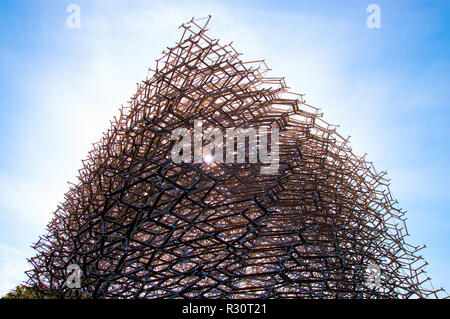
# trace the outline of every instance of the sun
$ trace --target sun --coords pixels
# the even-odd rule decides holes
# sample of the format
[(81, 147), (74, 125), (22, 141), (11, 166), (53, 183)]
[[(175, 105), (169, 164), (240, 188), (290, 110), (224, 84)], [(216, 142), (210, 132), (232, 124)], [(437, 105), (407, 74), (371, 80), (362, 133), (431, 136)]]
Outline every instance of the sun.
[(211, 155), (205, 155), (204, 158), (205, 163), (209, 164), (213, 162), (214, 160), (213, 156)]

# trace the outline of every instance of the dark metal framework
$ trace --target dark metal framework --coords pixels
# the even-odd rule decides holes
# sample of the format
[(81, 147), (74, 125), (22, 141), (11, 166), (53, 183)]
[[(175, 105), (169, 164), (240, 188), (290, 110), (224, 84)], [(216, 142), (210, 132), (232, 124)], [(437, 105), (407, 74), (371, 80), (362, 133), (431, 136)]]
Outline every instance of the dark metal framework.
[[(121, 109), (119, 118), (115, 118), (110, 129), (94, 147), (79, 173), (79, 182), (71, 187), (48, 226), (48, 233), (35, 244), (36, 256), (30, 259), (29, 284), (46, 294), (70, 297), (75, 292), (66, 286), (66, 266), (76, 263), (83, 269), (81, 295), (96, 298), (177, 298), (194, 297), (217, 298), (388, 298), (436, 297), (439, 291), (432, 288), (424, 270), (426, 263), (417, 252), (424, 247), (415, 247), (404, 241), (407, 234), (402, 211), (391, 196), (385, 174), (377, 172), (370, 162), (353, 154), (348, 141), (336, 132), (336, 127), (325, 122), (318, 109), (307, 104), (301, 94), (289, 93), (283, 78), (266, 77), (267, 67), (263, 61), (242, 62), (237, 51), (230, 45), (220, 46), (218, 41), (206, 36), (209, 18), (202, 24), (194, 19), (180, 27), (184, 33), (176, 46), (164, 52), (151, 76), (141, 84), (128, 106)], [(175, 164), (170, 155), (174, 142), (170, 132), (179, 127), (193, 128), (193, 120), (203, 120), (203, 127), (240, 128), (275, 126), (280, 129), (280, 167), (275, 175), (260, 174), (261, 163)], [(366, 267), (376, 263), (382, 270), (379, 289), (368, 287)]]

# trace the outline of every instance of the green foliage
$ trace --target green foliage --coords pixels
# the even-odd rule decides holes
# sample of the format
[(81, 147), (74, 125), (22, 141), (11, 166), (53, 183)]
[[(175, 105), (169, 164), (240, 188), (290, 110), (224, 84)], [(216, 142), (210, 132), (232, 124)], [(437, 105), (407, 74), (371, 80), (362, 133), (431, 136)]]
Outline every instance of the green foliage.
[(23, 285), (19, 285), (5, 296), (2, 297), (2, 299), (53, 299), (57, 297), (52, 297), (46, 296), (39, 292), (39, 290), (35, 287), (28, 287)]
[[(36, 287), (31, 287), (23, 285), (20, 285), (6, 295), (0, 299), (61, 299), (59, 298), (68, 299), (87, 299), (88, 297), (87, 295), (76, 289), (66, 289), (59, 293), (55, 292), (57, 291), (49, 292), (48, 288), (43, 286), (39, 289)], [(41, 293), (40, 291), (45, 291), (46, 294)]]

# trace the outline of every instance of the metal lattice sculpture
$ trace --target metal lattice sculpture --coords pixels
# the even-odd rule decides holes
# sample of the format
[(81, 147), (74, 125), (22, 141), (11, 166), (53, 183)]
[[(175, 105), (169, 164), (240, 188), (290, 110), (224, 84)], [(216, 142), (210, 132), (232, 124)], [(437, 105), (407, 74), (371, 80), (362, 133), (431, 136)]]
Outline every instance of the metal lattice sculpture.
[[(376, 172), (371, 163), (353, 154), (347, 140), (336, 132), (336, 127), (323, 121), (318, 109), (306, 104), (302, 95), (289, 92), (283, 79), (266, 77), (267, 67), (263, 61), (242, 62), (231, 44), (223, 46), (206, 35), (208, 20), (203, 26), (195, 20), (181, 26), (184, 35), (176, 46), (163, 53), (152, 76), (143, 82), (127, 107), (123, 108), (111, 128), (89, 154), (80, 172), (79, 183), (71, 188), (48, 227), (48, 232), (34, 247), (37, 253), (31, 260), (28, 285), (39, 288), (43, 294), (70, 296), (74, 293), (66, 285), (66, 269), (69, 264), (78, 264), (82, 271), (81, 296), (97, 298), (164, 298), (168, 297), (243, 298), (402, 298), (435, 296), (440, 290), (426, 288), (429, 279), (423, 269), (426, 262), (416, 253), (423, 247), (414, 247), (405, 242), (406, 230), (402, 213), (391, 196), (385, 174)], [(279, 128), (279, 168), (275, 175), (260, 174), (261, 163), (175, 163), (170, 156), (174, 143), (170, 132), (179, 127), (193, 127), (195, 120), (203, 120), (203, 127), (244, 128), (266, 125)], [(367, 266), (377, 264), (381, 270), (380, 285), (376, 289), (367, 285)]]

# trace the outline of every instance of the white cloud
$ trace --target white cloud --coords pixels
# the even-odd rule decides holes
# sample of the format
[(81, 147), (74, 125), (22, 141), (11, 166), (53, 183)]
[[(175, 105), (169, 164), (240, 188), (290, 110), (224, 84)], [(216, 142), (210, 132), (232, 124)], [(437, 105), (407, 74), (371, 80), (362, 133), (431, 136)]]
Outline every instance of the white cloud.
[(4, 295), (13, 289), (23, 281), (26, 280), (26, 276), (23, 271), (28, 268), (26, 260), (27, 256), (28, 257), (26, 252), (18, 250), (13, 247), (4, 244), (0, 244), (0, 296)]

